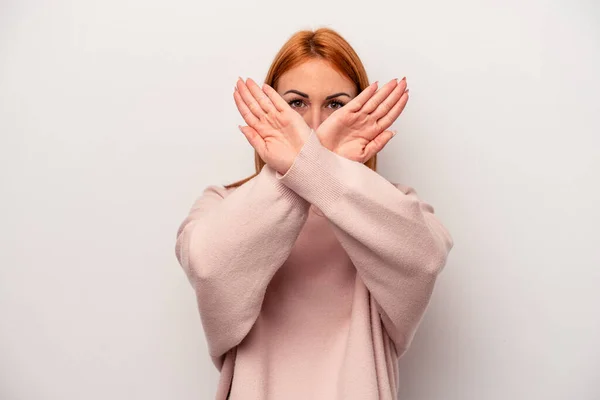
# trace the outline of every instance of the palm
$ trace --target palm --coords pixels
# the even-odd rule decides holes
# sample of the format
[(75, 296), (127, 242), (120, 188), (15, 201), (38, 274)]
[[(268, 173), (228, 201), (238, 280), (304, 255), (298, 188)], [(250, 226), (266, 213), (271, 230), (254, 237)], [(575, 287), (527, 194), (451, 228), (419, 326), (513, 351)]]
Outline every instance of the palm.
[(405, 80), (398, 81), (392, 80), (376, 92), (376, 85), (370, 85), (344, 107), (337, 110), (319, 126), (316, 132), (322, 144), (339, 155), (355, 161), (364, 162), (373, 156), (384, 147), (394, 134), (390, 131), (386, 131), (398, 117), (404, 108), (408, 99)]
[[(319, 127), (317, 133), (322, 142), (327, 148), (334, 149), (336, 153), (347, 158), (357, 161), (364, 157), (365, 147), (383, 130), (378, 124), (376, 120), (368, 115), (351, 112), (348, 109), (340, 108), (330, 115)], [(337, 132), (333, 135), (324, 135), (323, 132)]]
[(302, 117), (291, 108), (271, 86), (265, 84), (262, 89), (252, 80), (248, 78), (248, 86), (241, 79), (237, 82), (234, 97), (237, 107), (248, 126), (240, 128), (250, 143), (256, 150), (261, 158), (270, 166), (283, 174), (287, 171), (310, 133), (310, 129)]

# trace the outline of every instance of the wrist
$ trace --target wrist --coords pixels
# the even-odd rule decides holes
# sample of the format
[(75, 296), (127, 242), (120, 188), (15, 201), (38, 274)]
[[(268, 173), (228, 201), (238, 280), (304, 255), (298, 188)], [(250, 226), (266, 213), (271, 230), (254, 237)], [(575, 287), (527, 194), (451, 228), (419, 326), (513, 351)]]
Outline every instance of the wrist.
[(281, 175), (285, 175), (285, 174), (294, 163), (296, 159), (302, 150), (309, 138), (312, 133), (316, 135), (316, 131), (313, 133), (313, 129), (307, 126), (305, 130), (304, 128), (297, 137), (301, 139), (295, 141), (291, 143), (290, 150), (287, 155), (283, 159), (286, 161), (282, 161), (282, 166), (277, 170)]
[(316, 136), (317, 135), (322, 146), (335, 153), (334, 149), (334, 145), (331, 140), (329, 140), (330, 135), (328, 135), (317, 129), (315, 132)]

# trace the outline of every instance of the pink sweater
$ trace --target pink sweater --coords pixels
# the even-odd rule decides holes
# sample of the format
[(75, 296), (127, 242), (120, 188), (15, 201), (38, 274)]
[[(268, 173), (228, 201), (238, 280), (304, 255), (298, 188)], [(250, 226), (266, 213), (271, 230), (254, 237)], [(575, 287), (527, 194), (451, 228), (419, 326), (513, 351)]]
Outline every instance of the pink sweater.
[(419, 199), (414, 189), (405, 185), (392, 183), (362, 164), (342, 157), (324, 147), (313, 130), (289, 170), (283, 175), (266, 165), (256, 177), (236, 188), (227, 190), (222, 186), (208, 186), (192, 207), (177, 231), (176, 255), (194, 289), (211, 360), (220, 372), (216, 400), (350, 400), (395, 399), (398, 391), (398, 359), (408, 348), (427, 307), (437, 276), (445, 265), (453, 240), (434, 212), (431, 205)]

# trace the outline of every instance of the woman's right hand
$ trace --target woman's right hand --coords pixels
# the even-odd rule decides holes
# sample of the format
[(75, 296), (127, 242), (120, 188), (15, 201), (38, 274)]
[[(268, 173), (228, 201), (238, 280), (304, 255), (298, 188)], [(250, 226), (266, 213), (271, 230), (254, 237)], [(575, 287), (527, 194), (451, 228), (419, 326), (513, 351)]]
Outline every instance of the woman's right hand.
[(289, 105), (271, 86), (264, 84), (262, 89), (250, 78), (245, 82), (239, 77), (234, 92), (234, 100), (239, 111), (244, 120), (249, 125), (239, 127), (249, 142), (256, 150), (265, 163), (283, 175), (288, 171), (297, 155), (302, 148), (306, 139), (310, 135), (311, 129), (299, 113), (293, 110)]

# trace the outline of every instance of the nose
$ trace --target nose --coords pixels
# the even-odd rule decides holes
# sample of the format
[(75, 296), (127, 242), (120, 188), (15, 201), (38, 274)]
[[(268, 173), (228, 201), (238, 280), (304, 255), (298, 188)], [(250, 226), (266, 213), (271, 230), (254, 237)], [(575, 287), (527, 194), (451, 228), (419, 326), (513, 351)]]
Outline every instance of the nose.
[(326, 117), (325, 112), (319, 108), (315, 109), (311, 108), (305, 113), (304, 118), (306, 123), (311, 129), (316, 130)]

